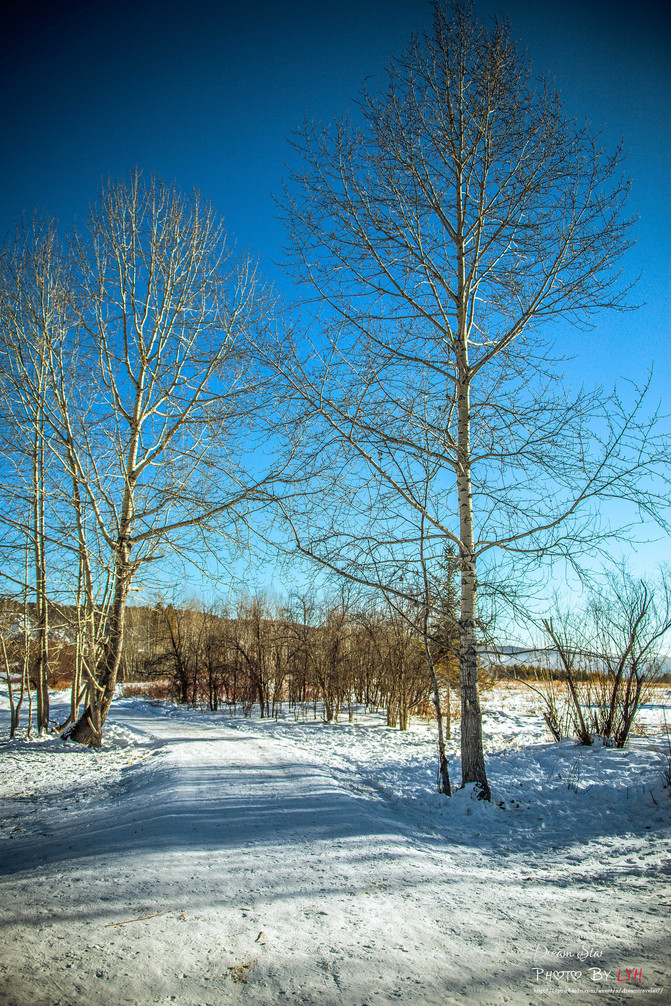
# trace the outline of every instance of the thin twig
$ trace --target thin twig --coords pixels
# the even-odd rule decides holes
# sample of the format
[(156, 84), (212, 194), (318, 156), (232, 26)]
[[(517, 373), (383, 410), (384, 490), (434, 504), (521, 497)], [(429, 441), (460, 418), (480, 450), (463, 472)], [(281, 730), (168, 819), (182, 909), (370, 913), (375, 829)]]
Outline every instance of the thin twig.
[(110, 923), (105, 925), (105, 927), (116, 927), (136, 922), (143, 921), (157, 917), (161, 916), (164, 912), (160, 912), (144, 917), (137, 918), (120, 922)]

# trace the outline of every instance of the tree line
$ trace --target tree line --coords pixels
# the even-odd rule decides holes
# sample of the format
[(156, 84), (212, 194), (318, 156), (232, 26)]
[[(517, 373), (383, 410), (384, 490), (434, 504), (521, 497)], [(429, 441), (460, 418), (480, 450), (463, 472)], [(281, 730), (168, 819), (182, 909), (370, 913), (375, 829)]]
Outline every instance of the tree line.
[[(124, 642), (119, 676), (129, 693), (159, 696), (198, 708), (250, 714), (255, 706), (261, 717), (275, 717), (292, 711), (297, 716), (318, 715), (329, 723), (347, 715), (351, 722), (358, 707), (386, 713), (386, 725), (406, 731), (413, 715), (425, 716), (434, 714), (433, 684), (427, 665), (421, 636), (409, 614), (355, 601), (344, 591), (339, 598), (316, 603), (307, 595), (296, 595), (281, 604), (263, 596), (239, 598), (232, 609), (221, 603), (208, 605), (195, 601), (182, 605), (159, 602), (152, 606), (130, 606), (126, 608)], [(21, 705), (37, 682), (38, 658), (37, 606), (31, 605), (25, 612), (19, 603), (4, 599), (0, 612), (7, 677), (17, 700), (12, 702), (12, 735), (18, 727)], [(51, 655), (48, 684), (71, 689), (70, 723), (87, 690), (81, 671), (76, 609), (51, 606)], [(446, 626), (434, 625), (431, 649), (439, 683), (448, 739), (450, 735), (451, 691), (459, 685), (456, 652), (445, 638)]]

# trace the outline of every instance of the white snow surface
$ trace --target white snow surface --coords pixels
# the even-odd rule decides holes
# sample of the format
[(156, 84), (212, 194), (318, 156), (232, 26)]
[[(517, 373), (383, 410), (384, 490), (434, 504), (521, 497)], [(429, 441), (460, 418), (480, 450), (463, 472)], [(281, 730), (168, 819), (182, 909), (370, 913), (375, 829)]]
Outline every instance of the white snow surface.
[[(135, 698), (115, 699), (99, 752), (57, 738), (0, 741), (0, 1003), (12, 1006), (271, 1004), (300, 1003), (344, 1006), (473, 1004), (481, 1006), (551, 1002), (620, 1003), (622, 999), (671, 1004), (671, 957), (669, 950), (671, 795), (663, 780), (670, 756), (664, 720), (671, 722), (671, 689), (659, 687), (641, 717), (644, 730), (624, 749), (549, 742), (532, 694), (518, 684), (500, 684), (483, 700), (485, 745), (493, 802), (478, 802), (468, 787), (448, 799), (435, 792), (435, 724), (415, 720), (407, 734), (386, 727), (382, 715), (358, 713), (354, 723), (297, 718), (286, 706), (279, 720), (206, 713)], [(458, 727), (449, 747), (453, 782), (459, 783)], [(52, 693), (53, 716), (64, 714), (67, 695)], [(8, 737), (7, 698), (0, 699), (0, 731)]]

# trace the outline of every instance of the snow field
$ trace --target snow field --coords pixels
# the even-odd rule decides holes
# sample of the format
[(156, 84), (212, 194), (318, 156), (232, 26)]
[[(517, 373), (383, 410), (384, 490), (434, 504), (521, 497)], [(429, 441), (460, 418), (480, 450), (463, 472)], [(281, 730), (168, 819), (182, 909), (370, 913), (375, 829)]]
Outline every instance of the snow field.
[[(671, 796), (664, 787), (665, 743), (661, 729), (671, 690), (661, 689), (643, 715), (644, 734), (624, 750), (549, 743), (534, 698), (520, 685), (499, 685), (482, 703), (493, 804), (476, 802), (467, 788), (448, 800), (435, 793), (435, 726), (416, 720), (406, 734), (385, 727), (383, 717), (360, 712), (356, 723), (296, 722), (292, 714), (275, 721), (207, 714), (135, 699), (116, 699), (100, 753), (63, 743), (58, 738), (0, 743), (0, 915), (4, 932), (0, 953), (0, 1002), (13, 1006), (72, 1006), (80, 1003), (200, 1006), (223, 1003), (356, 1005), (466, 1003), (487, 1006), (548, 1002), (621, 1002), (623, 997), (671, 1003), (668, 945), (668, 894)], [(459, 782), (458, 725), (450, 745), (452, 781)], [(616, 975), (640, 967), (642, 982), (617, 983)], [(7, 731), (6, 701), (0, 725)]]

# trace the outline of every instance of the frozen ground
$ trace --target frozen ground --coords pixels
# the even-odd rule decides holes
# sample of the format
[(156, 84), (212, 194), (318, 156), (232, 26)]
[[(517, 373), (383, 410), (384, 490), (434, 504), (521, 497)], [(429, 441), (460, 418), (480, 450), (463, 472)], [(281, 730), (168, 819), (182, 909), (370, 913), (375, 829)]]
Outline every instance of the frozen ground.
[[(627, 751), (547, 743), (541, 717), (519, 686), (500, 687), (485, 701), (488, 768), (496, 803), (484, 805), (461, 790), (449, 801), (434, 793), (434, 728), (417, 721), (406, 735), (385, 727), (381, 716), (361, 716), (355, 724), (232, 719), (128, 698), (115, 702), (103, 751), (93, 752), (56, 739), (0, 742), (0, 1002), (11, 1006), (273, 1004), (296, 1003), (330, 1006), (539, 1004), (545, 1002), (618, 1003), (624, 998), (671, 1004), (671, 958), (669, 944), (671, 797), (661, 781), (666, 759), (660, 728), (671, 691), (663, 688), (643, 714), (648, 736), (636, 737)], [(6, 738), (8, 714), (2, 701), (0, 729)], [(460, 776), (456, 753), (450, 767), (456, 782)]]

